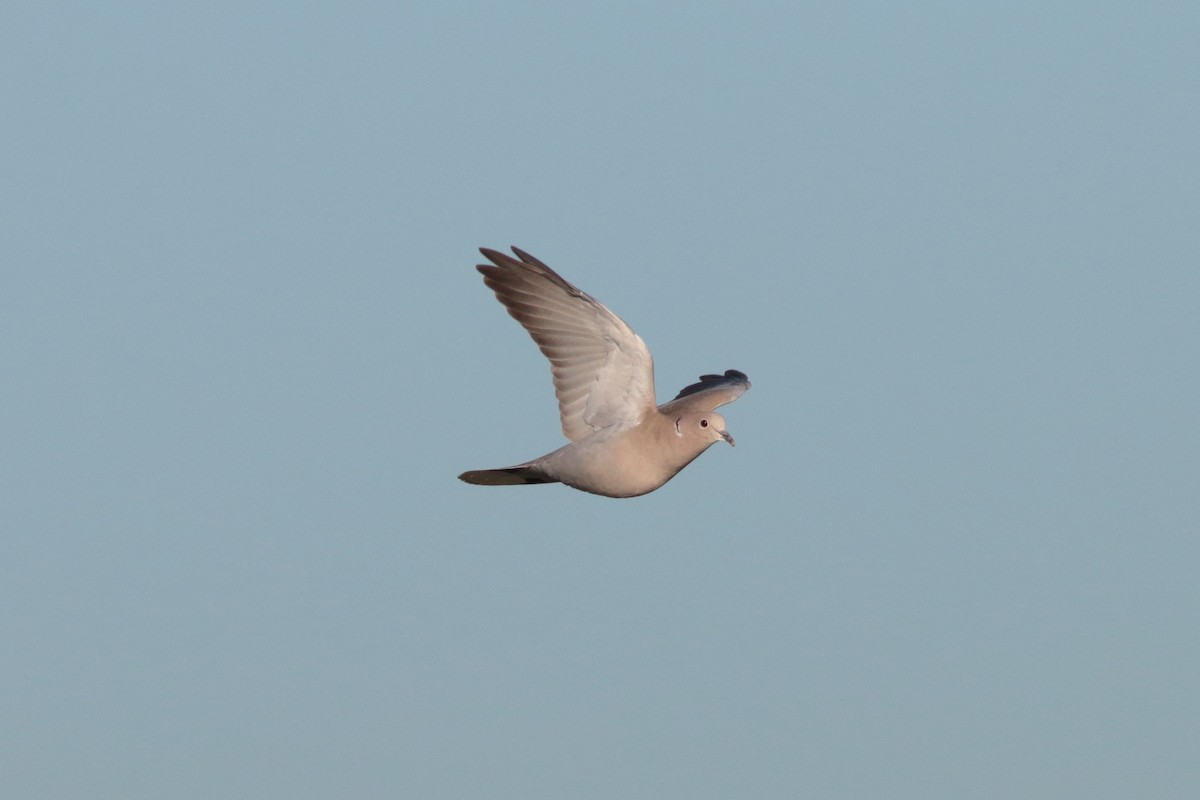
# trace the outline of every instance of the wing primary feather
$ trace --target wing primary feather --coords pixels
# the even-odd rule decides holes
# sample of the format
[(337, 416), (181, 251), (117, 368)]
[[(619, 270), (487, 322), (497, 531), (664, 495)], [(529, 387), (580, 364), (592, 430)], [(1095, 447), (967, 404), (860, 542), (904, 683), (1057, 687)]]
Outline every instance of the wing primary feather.
[(511, 317), (521, 324), (551, 363), (563, 431), (570, 441), (577, 441), (604, 427), (632, 424), (655, 409), (652, 356), (636, 333), (610, 310), (525, 251), (514, 247), (512, 256), (489, 248), (480, 248), (480, 253), (493, 263), (476, 265), (486, 285), (494, 292)]

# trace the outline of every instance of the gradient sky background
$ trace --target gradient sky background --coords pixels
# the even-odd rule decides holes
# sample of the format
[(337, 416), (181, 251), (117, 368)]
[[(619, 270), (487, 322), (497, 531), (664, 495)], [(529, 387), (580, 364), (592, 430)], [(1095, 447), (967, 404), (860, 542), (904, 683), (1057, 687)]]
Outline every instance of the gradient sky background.
[[(0, 768), (8, 797), (169, 798), (1191, 798), (1200, 780), (1200, 9), (1195, 3), (825, 3), (411, 4), (16, 2), (0, 11), (3, 108), (0, 357), (4, 366), (0, 562)], [(457, 473), (532, 458), (562, 444), (546, 362), (479, 280), (477, 246), (526, 248), (624, 317), (655, 352), (660, 400), (707, 371), (745, 370), (755, 388), (725, 412), (738, 448), (714, 447), (656, 494), (618, 502), (555, 486), (491, 489), (460, 484)]]

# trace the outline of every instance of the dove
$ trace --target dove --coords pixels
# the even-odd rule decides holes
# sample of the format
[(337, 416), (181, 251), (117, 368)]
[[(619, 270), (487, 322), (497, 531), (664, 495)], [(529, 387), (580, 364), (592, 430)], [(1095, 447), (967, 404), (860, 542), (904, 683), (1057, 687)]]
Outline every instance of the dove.
[(549, 360), (560, 414), (562, 432), (570, 443), (541, 457), (512, 466), (463, 472), (459, 477), (465, 483), (490, 486), (560, 483), (585, 492), (616, 498), (636, 497), (657, 490), (717, 441), (735, 445), (722, 415), (713, 410), (736, 400), (751, 387), (747, 375), (731, 368), (721, 375), (705, 374), (665, 404), (656, 405), (652, 355), (641, 338), (616, 314), (529, 254), (513, 246), (514, 257), (484, 247), (479, 251), (492, 263), (476, 266), (484, 281), (515, 320), (521, 324)]

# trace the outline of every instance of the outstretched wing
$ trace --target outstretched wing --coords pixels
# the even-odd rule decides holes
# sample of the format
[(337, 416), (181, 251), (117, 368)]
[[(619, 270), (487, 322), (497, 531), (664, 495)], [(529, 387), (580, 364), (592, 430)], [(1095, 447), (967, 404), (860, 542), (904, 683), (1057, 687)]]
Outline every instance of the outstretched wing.
[(697, 411), (709, 411), (734, 401), (748, 390), (751, 385), (747, 375), (737, 370), (728, 370), (722, 375), (702, 375), (698, 382), (685, 387), (673, 400), (659, 407), (658, 411), (666, 416)]
[(481, 251), (493, 264), (476, 266), (505, 308), (528, 332), (551, 364), (563, 433), (570, 441), (577, 441), (602, 428), (620, 424), (634, 424), (655, 408), (652, 356), (642, 340), (623, 320), (533, 257), (514, 247), (515, 258), (484, 247)]

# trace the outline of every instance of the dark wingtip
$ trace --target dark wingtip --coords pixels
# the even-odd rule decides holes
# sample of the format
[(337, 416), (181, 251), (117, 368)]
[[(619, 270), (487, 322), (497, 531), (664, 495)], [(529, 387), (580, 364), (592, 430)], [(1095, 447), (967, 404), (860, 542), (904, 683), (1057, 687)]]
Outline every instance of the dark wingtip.
[(526, 265), (549, 269), (544, 263), (523, 250), (515, 246), (509, 246), (517, 258), (491, 248), (480, 247), (479, 252), (496, 265), (502, 266), (522, 263)]
[(477, 264), (476, 269), (486, 277), (490, 273), (496, 272), (503, 268), (507, 268), (512, 269), (520, 266), (521, 262), (507, 254), (490, 248), (482, 247), (478, 251), (492, 263), (486, 264)]
[(701, 375), (698, 383), (692, 384), (682, 389), (674, 399), (679, 399), (704, 390), (718, 383), (744, 383), (749, 387), (749, 380), (747, 375), (739, 370), (726, 370), (723, 375), (709, 374)]
[(529, 265), (547, 269), (549, 269), (549, 267), (538, 259), (525, 251), (515, 246), (510, 246), (514, 254), (516, 254), (521, 261)]
[(596, 301), (564, 279), (547, 265), (516, 246), (512, 246), (512, 250), (516, 257), (485, 247), (478, 248), (480, 252), (493, 263), (477, 265), (478, 271), (484, 275), (497, 274), (502, 271), (533, 273), (547, 279), (572, 296), (583, 298), (591, 302)]

